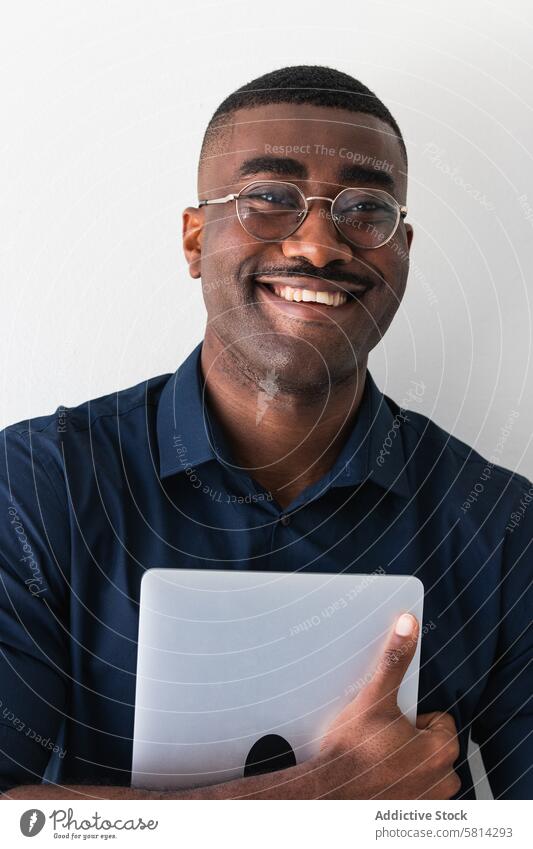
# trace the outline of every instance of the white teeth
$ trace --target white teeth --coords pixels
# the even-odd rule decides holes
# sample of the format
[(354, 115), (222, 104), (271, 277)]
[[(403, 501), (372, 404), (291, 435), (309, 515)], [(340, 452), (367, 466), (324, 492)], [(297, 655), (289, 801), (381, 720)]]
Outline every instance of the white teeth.
[(347, 294), (343, 292), (318, 291), (275, 285), (271, 287), (276, 295), (288, 301), (299, 302), (314, 302), (334, 307), (342, 305), (348, 300)]

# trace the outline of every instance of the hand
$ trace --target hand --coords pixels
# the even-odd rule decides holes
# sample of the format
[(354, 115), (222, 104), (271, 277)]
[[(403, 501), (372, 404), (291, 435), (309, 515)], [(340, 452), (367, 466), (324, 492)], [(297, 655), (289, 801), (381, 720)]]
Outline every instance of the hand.
[(447, 713), (436, 712), (418, 715), (415, 729), (400, 710), (397, 703), (398, 689), (416, 649), (419, 627), (416, 617), (404, 613), (398, 620), (370, 683), (341, 712), (322, 740), (320, 755), (315, 758), (317, 795), (322, 798), (339, 799), (450, 799), (460, 790), (461, 782), (452, 766), (459, 756), (459, 747), (454, 719)]

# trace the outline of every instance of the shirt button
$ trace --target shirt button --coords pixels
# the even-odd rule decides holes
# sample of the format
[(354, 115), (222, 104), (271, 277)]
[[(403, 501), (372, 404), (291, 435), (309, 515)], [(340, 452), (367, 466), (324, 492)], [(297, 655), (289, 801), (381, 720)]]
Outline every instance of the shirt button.
[(290, 524), (291, 520), (291, 519), (290, 515), (283, 515), (280, 519), (280, 523), (285, 527), (286, 527)]

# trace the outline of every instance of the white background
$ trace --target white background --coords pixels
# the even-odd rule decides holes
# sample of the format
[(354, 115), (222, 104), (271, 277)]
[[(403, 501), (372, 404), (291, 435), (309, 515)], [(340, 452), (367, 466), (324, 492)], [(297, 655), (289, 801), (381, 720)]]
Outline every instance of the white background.
[(526, 2), (375, 2), (356, 0), (243, 2), (236, 0), (179, 5), (177, 0), (50, 0), (46, 3), (20, 0), (5, 7), (0, 37), (2, 100), (0, 231), (2, 306), (0, 314), (0, 426), (72, 405), (174, 370), (203, 335), (205, 318), (199, 283), (188, 276), (180, 241), (182, 208), (196, 201), (196, 164), (204, 127), (221, 100), (236, 87), (269, 70), (291, 64), (327, 64), (360, 78), (386, 102), (403, 130), (410, 158), (409, 218), (415, 228), (410, 285), (395, 322), (369, 364), (374, 377), (385, 392), (401, 403), (415, 378), (427, 386), (419, 409), (490, 458), (513, 411), (519, 412), (498, 456), (500, 463), (533, 478), (530, 269), (533, 257), (533, 224), (518, 198), (524, 194), (533, 209), (532, 114), (532, 66), (533, 12)]

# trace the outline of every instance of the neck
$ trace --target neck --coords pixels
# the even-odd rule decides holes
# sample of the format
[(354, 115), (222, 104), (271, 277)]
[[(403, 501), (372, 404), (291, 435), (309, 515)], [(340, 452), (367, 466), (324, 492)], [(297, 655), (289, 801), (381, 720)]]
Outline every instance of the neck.
[(216, 337), (208, 332), (202, 346), (201, 365), (208, 405), (221, 427), (230, 449), (233, 461), (247, 471), (249, 475), (271, 493), (282, 508), (287, 507), (304, 489), (324, 476), (334, 463), (353, 425), (362, 398), (367, 368), (366, 359), (347, 381), (329, 387), (328, 393), (293, 393), (277, 388), (274, 370), (264, 379), (258, 380), (247, 373)]

